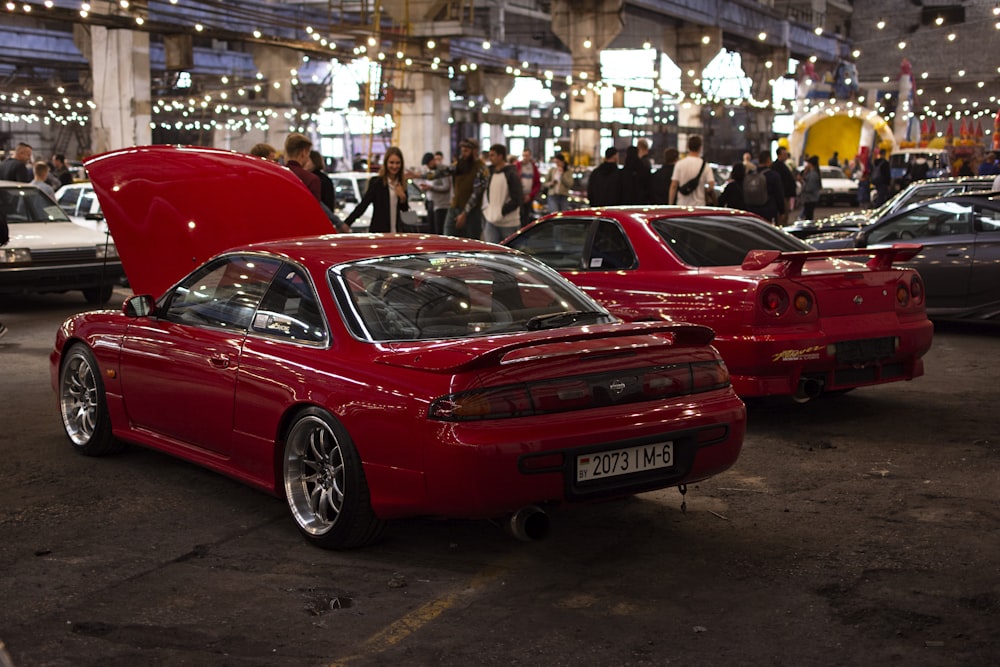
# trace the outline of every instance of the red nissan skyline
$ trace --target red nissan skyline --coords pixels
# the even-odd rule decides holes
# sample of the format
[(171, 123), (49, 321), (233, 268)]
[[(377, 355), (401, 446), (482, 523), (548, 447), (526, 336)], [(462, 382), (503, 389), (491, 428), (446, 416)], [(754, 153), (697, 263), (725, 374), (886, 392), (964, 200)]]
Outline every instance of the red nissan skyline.
[(334, 234), (319, 204), (289, 170), (264, 160), (220, 150), (160, 146), (127, 149), (95, 157), (86, 164), (134, 294), (119, 309), (81, 313), (62, 323), (51, 356), (51, 379), (65, 431), (74, 450), (92, 456), (113, 454), (129, 443), (154, 448), (225, 474), (284, 499), (301, 534), (324, 549), (356, 547), (376, 540), (387, 520), (420, 515), (471, 518), (509, 517), (512, 532), (525, 539), (545, 533), (547, 508), (687, 485), (725, 471), (738, 459), (747, 416), (707, 326), (661, 322), (623, 323), (542, 262), (501, 246), (443, 236)]
[[(924, 373), (922, 358), (932, 344), (933, 327), (926, 314), (924, 284), (917, 271), (893, 265), (917, 255), (921, 246), (912, 244), (884, 248), (817, 250), (748, 213), (729, 209), (655, 206), (582, 209), (551, 214), (520, 230), (503, 242), (552, 266), (625, 321), (684, 321), (709, 326), (717, 333), (714, 342), (730, 370), (734, 387), (741, 398), (788, 395), (801, 402), (826, 392), (840, 393), (860, 387), (917, 378)], [(864, 254), (864, 263), (848, 260)]]

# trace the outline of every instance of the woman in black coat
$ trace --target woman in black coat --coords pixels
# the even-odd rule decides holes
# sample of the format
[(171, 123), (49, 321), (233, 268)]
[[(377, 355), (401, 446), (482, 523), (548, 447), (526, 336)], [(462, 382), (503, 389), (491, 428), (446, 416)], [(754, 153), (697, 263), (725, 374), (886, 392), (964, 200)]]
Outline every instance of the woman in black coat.
[(374, 233), (379, 232), (394, 232), (403, 230), (400, 212), (409, 210), (407, 199), (403, 157), (401, 150), (397, 147), (392, 146), (387, 149), (382, 165), (378, 174), (370, 179), (367, 190), (361, 201), (344, 221), (349, 227), (370, 205), (374, 205), (369, 231)]
[(719, 197), (718, 206), (742, 210), (745, 210), (745, 202), (743, 194), (743, 182), (745, 177), (746, 169), (742, 162), (737, 162), (731, 167), (730, 178), (723, 192)]
[(638, 156), (638, 150), (636, 146), (629, 146), (626, 151), (625, 163), (621, 172), (622, 194), (622, 205), (640, 205), (649, 203), (649, 192), (651, 175), (649, 169)]

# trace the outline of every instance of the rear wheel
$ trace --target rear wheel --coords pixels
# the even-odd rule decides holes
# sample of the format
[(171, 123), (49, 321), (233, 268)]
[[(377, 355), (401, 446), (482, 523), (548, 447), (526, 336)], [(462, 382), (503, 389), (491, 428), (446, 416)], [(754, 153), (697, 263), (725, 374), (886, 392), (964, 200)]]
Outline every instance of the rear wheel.
[(328, 412), (310, 407), (297, 416), (287, 434), (282, 467), (286, 499), (300, 531), (307, 540), (320, 547), (330, 549), (343, 549), (363, 546), (377, 539), (384, 527), (384, 522), (376, 517), (371, 507), (370, 496), (359, 455), (345, 429)]
[(117, 453), (125, 446), (112, 435), (105, 393), (98, 366), (91, 351), (80, 343), (69, 348), (64, 357), (60, 372), (59, 391), (59, 406), (65, 432), (77, 452), (90, 456), (101, 456)]

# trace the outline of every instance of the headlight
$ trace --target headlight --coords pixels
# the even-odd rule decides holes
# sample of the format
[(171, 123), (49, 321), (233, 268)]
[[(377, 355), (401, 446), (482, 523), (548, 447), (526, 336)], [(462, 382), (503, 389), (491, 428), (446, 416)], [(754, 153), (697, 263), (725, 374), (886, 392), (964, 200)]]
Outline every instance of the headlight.
[(116, 247), (113, 243), (103, 243), (96, 246), (96, 254), (98, 259), (109, 259), (118, 258), (118, 255)]
[(31, 254), (30, 249), (24, 248), (0, 248), (0, 263), (14, 264), (17, 263), (30, 263), (31, 259)]

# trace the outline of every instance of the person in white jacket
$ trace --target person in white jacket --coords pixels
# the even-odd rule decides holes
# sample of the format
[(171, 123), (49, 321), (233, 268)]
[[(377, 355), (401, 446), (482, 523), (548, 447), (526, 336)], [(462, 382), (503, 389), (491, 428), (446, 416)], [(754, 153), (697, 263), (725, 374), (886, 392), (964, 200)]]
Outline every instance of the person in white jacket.
[(489, 167), (489, 181), (484, 191), (482, 205), (484, 223), (483, 240), (493, 243), (498, 243), (518, 229), (520, 225), (520, 205), (523, 199), (523, 190), (519, 174), (515, 165), (509, 164), (507, 159), (508, 151), (503, 144), (495, 144), (490, 147), (488, 155)]

